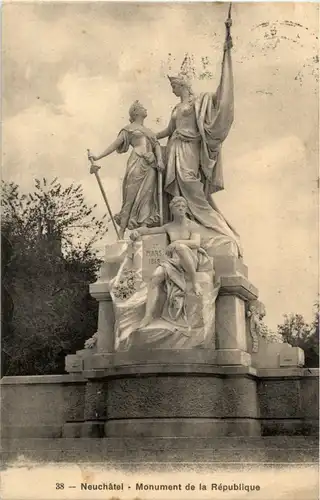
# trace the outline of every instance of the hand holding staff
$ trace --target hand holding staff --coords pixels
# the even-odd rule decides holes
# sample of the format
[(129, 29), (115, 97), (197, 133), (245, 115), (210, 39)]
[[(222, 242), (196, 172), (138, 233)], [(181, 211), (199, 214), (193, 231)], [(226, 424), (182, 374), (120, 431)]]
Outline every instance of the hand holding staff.
[(90, 170), (90, 174), (94, 174), (95, 175), (101, 191), (104, 200), (115, 230), (118, 240), (120, 240), (119, 232), (114, 219), (106, 194), (102, 185), (100, 177), (98, 172), (101, 167), (97, 165), (94, 164), (94, 161), (89, 149), (87, 150), (88, 154), (88, 158), (91, 164)]

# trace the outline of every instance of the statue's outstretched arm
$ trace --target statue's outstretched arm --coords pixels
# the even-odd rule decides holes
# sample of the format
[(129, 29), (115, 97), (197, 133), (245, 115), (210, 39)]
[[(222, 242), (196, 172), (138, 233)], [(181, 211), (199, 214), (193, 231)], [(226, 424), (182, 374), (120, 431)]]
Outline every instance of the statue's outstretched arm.
[(167, 127), (161, 131), (160, 132), (156, 134), (157, 139), (162, 139), (167, 137), (171, 134), (170, 133), (169, 127)]
[(175, 129), (175, 121), (173, 117), (171, 117), (170, 121), (167, 127), (158, 133), (156, 134), (156, 138), (159, 139), (165, 138), (171, 136), (173, 132)]
[(146, 227), (142, 227), (138, 229), (134, 230), (130, 233), (130, 239), (134, 241), (145, 235), (160, 234), (166, 233), (166, 225), (163, 226), (150, 228)]
[(101, 153), (101, 154), (97, 156), (93, 156), (94, 161), (97, 161), (107, 156), (108, 156), (118, 149), (122, 144), (123, 142), (123, 138), (121, 134), (120, 134), (114, 142), (108, 146), (108, 148)]

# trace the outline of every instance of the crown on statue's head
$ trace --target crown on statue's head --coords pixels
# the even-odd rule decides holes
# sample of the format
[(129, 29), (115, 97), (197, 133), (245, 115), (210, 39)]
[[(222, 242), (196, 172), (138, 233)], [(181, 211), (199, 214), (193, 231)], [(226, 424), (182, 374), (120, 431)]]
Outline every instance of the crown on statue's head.
[(167, 75), (167, 76), (172, 86), (172, 84), (174, 84), (187, 87), (189, 88), (191, 87), (191, 83), (190, 79), (186, 73), (180, 72), (179, 71), (178, 75), (171, 75), (173, 76)]

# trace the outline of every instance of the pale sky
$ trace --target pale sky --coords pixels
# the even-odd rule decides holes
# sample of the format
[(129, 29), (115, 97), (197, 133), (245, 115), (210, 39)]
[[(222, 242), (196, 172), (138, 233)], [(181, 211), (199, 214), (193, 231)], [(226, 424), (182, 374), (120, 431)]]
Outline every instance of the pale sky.
[[(95, 178), (89, 175), (86, 148), (98, 154), (114, 140), (118, 132), (128, 121), (128, 108), (135, 99), (141, 100), (148, 108), (147, 126), (158, 132), (166, 125), (176, 101), (166, 78), (167, 73), (177, 73), (184, 56), (188, 53), (194, 74), (194, 91), (215, 91), (219, 79), (227, 4), (172, 4), (56, 3), (45, 4), (5, 4), (2, 9), (3, 33), (3, 179), (17, 181), (23, 190), (31, 189), (35, 177), (59, 178), (62, 183), (82, 183), (88, 202), (99, 202), (99, 213), (104, 214), (105, 208)], [(311, 320), (312, 307), (318, 292), (318, 111), (319, 4), (238, 3), (233, 5), (233, 52), (235, 95), (235, 122), (223, 148), (225, 191), (215, 195), (215, 202), (241, 234), (245, 262), (249, 268), (249, 279), (258, 289), (267, 310), (266, 322), (274, 328), (284, 313), (297, 312)], [(121, 185), (128, 155), (113, 155), (101, 161), (101, 177), (114, 213), (121, 207)], [(106, 243), (116, 238), (111, 225)]]

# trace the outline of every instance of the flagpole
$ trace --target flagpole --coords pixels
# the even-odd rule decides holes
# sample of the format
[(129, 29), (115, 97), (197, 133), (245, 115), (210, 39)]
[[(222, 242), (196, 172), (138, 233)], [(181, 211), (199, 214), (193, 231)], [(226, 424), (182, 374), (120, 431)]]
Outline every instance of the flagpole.
[(227, 41), (231, 38), (230, 29), (232, 25), (231, 11), (232, 9), (232, 2), (230, 2), (229, 7), (228, 13), (228, 17), (225, 23), (226, 27), (226, 41)]

